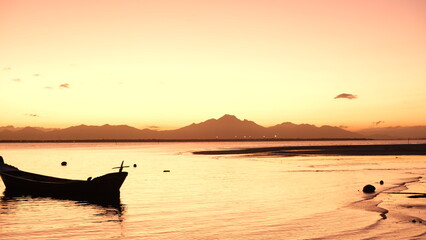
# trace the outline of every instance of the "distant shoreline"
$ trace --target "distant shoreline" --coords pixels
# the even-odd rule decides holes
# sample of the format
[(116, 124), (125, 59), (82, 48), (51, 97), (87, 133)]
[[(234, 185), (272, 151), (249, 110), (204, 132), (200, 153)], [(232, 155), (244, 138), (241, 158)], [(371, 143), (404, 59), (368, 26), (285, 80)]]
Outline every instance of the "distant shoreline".
[(324, 155), (331, 156), (329, 155), (342, 156), (376, 156), (399, 155), (426, 155), (426, 144), (390, 144), (388, 145), (385, 144), (381, 145), (336, 145), (314, 146), (293, 146), (271, 147), (249, 148), (203, 151), (199, 151), (193, 152), (193, 154), (204, 155), (220, 155), (239, 154), (254, 155), (252, 154), (271, 156), (282, 156), (286, 157), (295, 156), (319, 156)]
[(305, 141), (309, 142), (310, 141), (399, 141), (407, 141), (407, 144), (410, 144), (410, 141), (422, 140), (426, 140), (426, 138), (403, 138), (383, 139), (361, 138), (249, 138), (245, 139), (80, 139), (74, 140), (70, 139), (60, 140), (0, 140), (0, 143), (97, 143), (134, 142), (276, 142)]
[[(109, 142), (165, 142), (259, 142), (294, 141), (366, 141), (397, 140), (408, 140), (406, 139), (381, 139), (359, 138), (299, 138), (301, 139), (295, 138), (248, 138), (246, 139), (90, 139), (68, 140), (0, 140), (0, 143), (70, 143), (77, 142), (86, 143)], [(424, 140), (422, 139), (409, 139), (412, 140)]]

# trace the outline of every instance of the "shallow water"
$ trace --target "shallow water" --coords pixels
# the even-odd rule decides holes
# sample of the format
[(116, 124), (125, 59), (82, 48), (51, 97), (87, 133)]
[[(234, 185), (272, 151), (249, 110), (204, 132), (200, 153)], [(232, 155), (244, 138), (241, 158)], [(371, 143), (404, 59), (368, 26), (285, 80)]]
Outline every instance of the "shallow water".
[[(137, 239), (340, 239), (376, 238), (381, 239), (421, 239), (426, 230), (425, 225), (418, 222), (425, 218), (425, 199), (409, 199), (406, 195), (389, 193), (404, 190), (407, 185), (409, 191), (426, 192), (424, 180), (426, 167), (426, 156), (292, 157), (211, 156), (191, 155), (191, 151), (223, 148), (318, 144), (314, 142), (231, 142), (227, 143), (50, 143), (0, 144), (0, 153), (8, 163), (26, 171), (55, 176), (76, 179), (85, 179), (90, 176), (94, 177), (110, 172), (123, 161), (132, 167), (125, 169), (130, 173), (121, 189), (120, 206), (105, 206), (79, 201), (44, 198), (18, 197), (12, 198), (2, 197), (0, 204), (0, 239)], [(365, 184), (376, 185), (378, 195), (365, 195), (361, 191)], [(63, 161), (69, 162), (65, 168), (59, 164)], [(319, 144), (334, 144), (333, 142), (319, 142)], [(383, 219), (384, 208), (389, 211)], [(0, 193), (5, 189), (0, 183)], [(380, 179), (385, 181), (384, 185), (379, 184)], [(346, 141), (345, 144), (360, 144)]]

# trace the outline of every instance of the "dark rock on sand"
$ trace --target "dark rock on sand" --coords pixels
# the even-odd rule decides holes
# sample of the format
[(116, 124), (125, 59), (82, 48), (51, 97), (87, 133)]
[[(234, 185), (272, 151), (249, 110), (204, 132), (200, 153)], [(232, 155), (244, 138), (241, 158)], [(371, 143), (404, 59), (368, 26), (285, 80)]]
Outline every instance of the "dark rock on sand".
[(384, 183), (384, 181), (382, 179), (380, 182), (380, 185), (383, 185)]
[(407, 197), (409, 198), (426, 198), (426, 194), (418, 193), (420, 194), (418, 194), (412, 196)]
[(369, 185), (364, 186), (363, 191), (365, 193), (374, 193), (376, 188), (372, 185), (369, 184)]
[(62, 161), (64, 162), (61, 162), (61, 166), (67, 166), (67, 162), (66, 161)]

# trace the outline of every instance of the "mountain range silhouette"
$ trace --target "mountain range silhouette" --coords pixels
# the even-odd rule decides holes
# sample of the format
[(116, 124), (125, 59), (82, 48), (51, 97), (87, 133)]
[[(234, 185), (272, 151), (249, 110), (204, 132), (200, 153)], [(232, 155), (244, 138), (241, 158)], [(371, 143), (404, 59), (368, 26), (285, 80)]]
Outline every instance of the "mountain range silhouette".
[[(262, 139), (359, 139), (374, 136), (381, 138), (398, 138), (398, 136), (382, 132), (378, 129), (372, 130), (365, 130), (358, 132), (351, 132), (338, 127), (328, 126), (324, 126), (318, 127), (314, 125), (306, 124), (294, 124), (289, 122), (285, 122), (271, 127), (264, 127), (259, 125), (252, 121), (246, 120), (241, 120), (232, 115), (227, 114), (218, 119), (210, 119), (200, 123), (196, 123), (174, 130), (162, 130), (140, 129), (125, 125), (112, 125), (92, 126), (82, 125), (61, 129), (47, 129), (28, 127), (17, 129), (11, 126), (5, 127), (0, 127), (0, 140), (6, 141), (11, 140), (15, 141), (28, 140), (44, 141), (87, 140), (165, 140), (195, 140), (210, 139), (227, 140)], [(410, 127), (412, 138), (419, 138), (426, 137), (426, 126)], [(407, 138), (407, 134), (404, 135), (403, 127), (393, 131)]]

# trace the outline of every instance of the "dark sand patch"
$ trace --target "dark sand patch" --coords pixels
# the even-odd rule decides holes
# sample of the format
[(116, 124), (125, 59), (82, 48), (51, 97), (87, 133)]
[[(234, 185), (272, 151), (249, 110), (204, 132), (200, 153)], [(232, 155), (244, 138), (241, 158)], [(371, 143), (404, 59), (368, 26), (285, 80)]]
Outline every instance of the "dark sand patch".
[(273, 147), (249, 148), (219, 150), (199, 151), (193, 152), (193, 154), (214, 155), (239, 154), (264, 154), (272, 156), (282, 156), (286, 157), (291, 156), (300, 156), (304, 155), (311, 156), (332, 155), (339, 156), (355, 156), (374, 155), (378, 156), (395, 155), (426, 155), (426, 144), (396, 144), (392, 145), (348, 145), (326, 146), (293, 146)]

